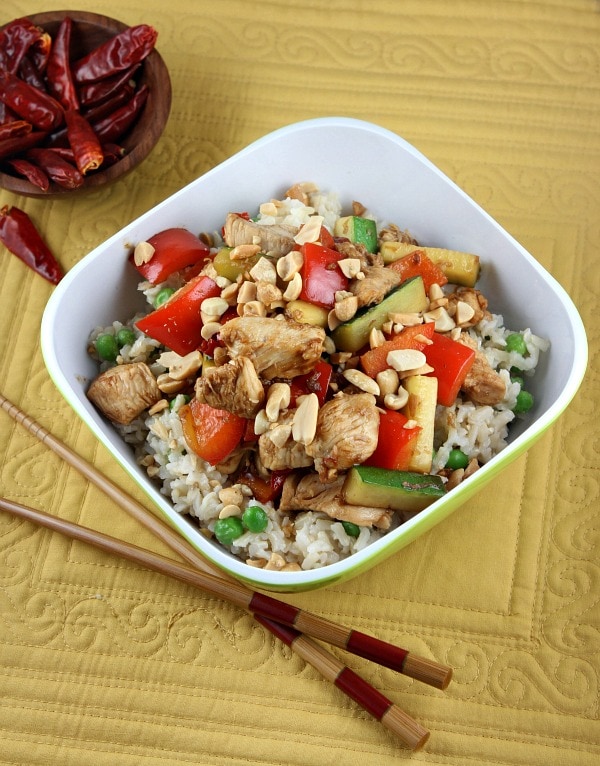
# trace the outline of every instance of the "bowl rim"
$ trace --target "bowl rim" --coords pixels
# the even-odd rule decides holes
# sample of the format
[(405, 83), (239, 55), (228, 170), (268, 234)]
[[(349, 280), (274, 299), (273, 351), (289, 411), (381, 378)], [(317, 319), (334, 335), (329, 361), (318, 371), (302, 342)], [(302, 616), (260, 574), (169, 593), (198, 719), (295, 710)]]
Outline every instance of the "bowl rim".
[[(376, 124), (352, 118), (334, 116), (304, 120), (279, 128), (256, 140), (147, 211), (93, 250), (66, 274), (52, 294), (43, 315), (41, 327), (41, 343), (43, 356), (50, 375), (60, 392), (95, 435), (109, 450), (129, 475), (139, 484), (139, 477), (122, 454), (115, 454), (102, 432), (83, 409), (58, 364), (53, 327), (62, 298), (71, 283), (92, 259), (100, 257), (103, 252), (122, 239), (125, 233), (157, 213), (164, 205), (171, 204), (186, 190), (248, 154), (299, 131), (318, 129), (329, 131), (341, 128), (349, 128), (372, 133), (398, 145), (430, 169), (457, 192), (495, 227), (543, 277), (544, 281), (554, 292), (564, 307), (570, 321), (574, 342), (574, 362), (562, 391), (546, 410), (509, 443), (507, 447), (450, 493), (364, 549), (340, 561), (318, 569), (287, 573), (254, 568), (235, 558), (208, 540), (202, 546), (190, 533), (190, 522), (184, 519), (183, 525), (165, 497), (158, 494), (150, 496), (181, 534), (217, 566), (250, 586), (280, 592), (300, 592), (345, 581), (381, 562), (437, 524), (477, 492), (511, 462), (526, 450), (558, 419), (575, 395), (585, 375), (588, 353), (586, 333), (580, 316), (570, 296), (550, 273), (472, 199), (416, 148), (395, 133)], [(401, 545), (399, 539), (398, 530), (402, 530)]]
[[(163, 58), (155, 46), (143, 62), (145, 68), (150, 68), (160, 80), (161, 84), (160, 90), (161, 108), (158, 113), (158, 123), (152, 118), (157, 127), (155, 137), (150, 143), (147, 138), (142, 144), (136, 144), (117, 162), (103, 170), (94, 173), (86, 177), (83, 185), (75, 189), (63, 188), (51, 181), (49, 191), (43, 191), (26, 179), (0, 170), (0, 189), (13, 194), (33, 198), (59, 199), (93, 192), (120, 180), (138, 167), (150, 154), (160, 139), (167, 124), (172, 104), (172, 87), (169, 71)], [(70, 17), (74, 22), (92, 24), (114, 34), (120, 33), (132, 25), (109, 16), (89, 11), (73, 10), (58, 10), (24, 14), (21, 18), (27, 18), (37, 25), (42, 26), (60, 21), (66, 16)], [(157, 95), (150, 91), (145, 109), (151, 104)], [(0, 25), (0, 31), (8, 25), (10, 21)]]

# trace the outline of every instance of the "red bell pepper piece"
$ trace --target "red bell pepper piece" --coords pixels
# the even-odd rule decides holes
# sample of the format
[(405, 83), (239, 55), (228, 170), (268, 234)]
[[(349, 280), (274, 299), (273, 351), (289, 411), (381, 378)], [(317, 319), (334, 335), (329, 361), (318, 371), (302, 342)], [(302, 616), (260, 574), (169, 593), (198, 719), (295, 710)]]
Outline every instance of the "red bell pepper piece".
[(417, 250), (389, 264), (388, 267), (400, 274), (403, 282), (415, 276), (421, 276), (423, 281), (426, 292), (428, 292), (432, 284), (436, 283), (441, 286), (447, 284), (448, 280), (441, 268), (436, 264), (421, 250)]
[(423, 349), (427, 363), (433, 368), (433, 372), (427, 375), (438, 378), (438, 403), (444, 406), (451, 406), (454, 402), (463, 383), (475, 359), (475, 351), (443, 334), (434, 333), (432, 337), (432, 343)]
[(252, 491), (255, 499), (262, 503), (264, 503), (275, 500), (281, 493), (286, 476), (291, 472), (288, 470), (271, 472), (269, 480), (259, 477), (250, 471), (246, 471), (237, 477), (237, 481), (249, 487)]
[(323, 360), (318, 360), (312, 372), (292, 378), (290, 385), (291, 390), (290, 405), (292, 408), (296, 406), (296, 402), (298, 397), (312, 393), (316, 394), (319, 401), (319, 406), (322, 406), (326, 398), (333, 370), (331, 365)]
[[(380, 372), (388, 368), (387, 356), (390, 351), (401, 349), (413, 349), (422, 351), (427, 346), (427, 339), (432, 339), (435, 329), (435, 323), (429, 322), (419, 325), (406, 327), (399, 333), (381, 345), (366, 352), (360, 358), (360, 363), (365, 373), (373, 378)], [(418, 336), (422, 336), (426, 340), (421, 340)]]
[(408, 422), (408, 418), (400, 412), (385, 409), (380, 415), (378, 443), (375, 452), (362, 464), (394, 470), (408, 470), (418, 435), (422, 428), (418, 425), (410, 428), (405, 427)]
[(183, 356), (199, 348), (202, 339), (200, 334), (203, 324), (200, 311), (201, 304), (206, 298), (219, 296), (222, 290), (210, 277), (199, 275), (191, 280), (173, 295), (168, 301), (155, 310), (138, 321), (136, 325), (141, 331), (158, 341), (178, 354)]
[(190, 231), (182, 228), (170, 228), (155, 234), (146, 241), (154, 248), (154, 254), (149, 261), (136, 267), (144, 279), (154, 284), (164, 281), (175, 272), (202, 261), (210, 257), (210, 248)]
[(301, 248), (304, 261), (301, 271), (301, 275), (303, 283), (300, 299), (322, 307), (332, 309), (335, 303), (335, 292), (342, 290), (347, 290), (348, 280), (337, 264), (344, 256), (335, 250), (314, 242), (304, 244)]
[(247, 420), (226, 410), (217, 409), (193, 399), (190, 403), (181, 407), (179, 413), (186, 442), (190, 450), (212, 465), (222, 462), (238, 445), (243, 435)]

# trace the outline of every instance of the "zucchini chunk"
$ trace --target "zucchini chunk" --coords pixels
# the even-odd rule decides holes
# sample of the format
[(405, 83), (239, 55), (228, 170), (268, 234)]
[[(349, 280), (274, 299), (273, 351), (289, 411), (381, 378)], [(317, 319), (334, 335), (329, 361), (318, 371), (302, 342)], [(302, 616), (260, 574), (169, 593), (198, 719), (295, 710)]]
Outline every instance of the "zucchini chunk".
[(361, 308), (350, 320), (340, 325), (332, 332), (331, 336), (338, 350), (342, 351), (357, 352), (367, 344), (372, 328), (380, 329), (388, 321), (390, 313), (415, 313), (426, 310), (429, 304), (422, 278), (418, 276), (407, 280), (393, 290), (378, 304)]
[(412, 513), (417, 513), (446, 494), (443, 480), (438, 476), (366, 466), (354, 466), (347, 474), (342, 491), (344, 499), (348, 504), (367, 505)]
[(474, 287), (479, 277), (480, 271), (480, 261), (479, 256), (460, 251), (431, 247), (422, 247), (400, 242), (383, 242), (379, 251), (386, 265), (417, 250), (424, 252), (430, 260), (442, 270), (450, 283), (470, 287)]

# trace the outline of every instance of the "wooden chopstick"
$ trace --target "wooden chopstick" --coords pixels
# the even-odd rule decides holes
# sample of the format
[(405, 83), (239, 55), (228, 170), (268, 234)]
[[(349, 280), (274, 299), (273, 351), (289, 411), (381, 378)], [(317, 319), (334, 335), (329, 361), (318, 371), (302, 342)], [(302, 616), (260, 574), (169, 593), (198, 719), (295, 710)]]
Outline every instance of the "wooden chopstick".
[[(429, 737), (430, 732), (332, 655), (309, 638), (293, 628), (279, 624), (259, 614), (253, 614), (256, 620), (289, 646), (339, 688), (396, 735), (412, 750), (420, 749)], [(145, 549), (80, 525), (0, 497), (0, 509), (72, 538), (139, 564), (144, 567), (185, 582), (245, 608), (244, 588), (206, 572), (202, 572)]]
[(121, 507), (149, 529), (186, 560), (210, 576), (216, 588), (215, 578), (225, 581), (222, 597), (227, 598), (227, 589), (237, 599), (236, 603), (254, 613), (294, 628), (299, 631), (440, 689), (445, 689), (451, 680), (452, 670), (448, 667), (358, 631), (347, 628), (266, 595), (253, 591), (230, 578), (194, 551), (194, 560), (190, 559), (190, 545), (177, 533), (150, 513), (94, 467), (74, 452), (33, 419), (0, 394), (0, 407), (110, 497)]

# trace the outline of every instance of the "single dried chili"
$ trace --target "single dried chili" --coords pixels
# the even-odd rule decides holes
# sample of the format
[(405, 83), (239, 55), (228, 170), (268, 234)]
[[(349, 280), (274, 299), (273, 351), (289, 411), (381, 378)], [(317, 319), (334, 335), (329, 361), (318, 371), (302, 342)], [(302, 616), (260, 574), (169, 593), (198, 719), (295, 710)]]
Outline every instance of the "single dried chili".
[(38, 41), (43, 33), (41, 29), (37, 28), (28, 18), (19, 18), (9, 23), (0, 33), (0, 69), (11, 73), (16, 74), (22, 59), (36, 41)]
[(33, 131), (26, 135), (6, 138), (0, 141), (0, 160), (20, 154), (33, 147), (37, 146), (43, 142), (47, 136), (47, 132)]
[(129, 28), (111, 38), (72, 65), (73, 76), (76, 83), (94, 82), (109, 77), (142, 61), (153, 50), (157, 37), (157, 31), (152, 27), (145, 24), (129, 27)]
[(99, 139), (87, 120), (77, 110), (66, 110), (65, 115), (68, 141), (73, 152), (77, 168), (82, 175), (99, 168), (103, 161), (103, 153)]
[(47, 131), (57, 128), (63, 121), (63, 110), (60, 104), (49, 95), (28, 84), (15, 75), (8, 72), (0, 72), (0, 98), (18, 115), (32, 124), (36, 128)]
[(23, 120), (11, 120), (0, 124), (0, 140), (1, 140), (11, 137), (17, 137), (27, 135), (32, 132), (32, 124)]
[(100, 141), (104, 143), (117, 141), (123, 136), (136, 120), (147, 100), (149, 89), (147, 85), (142, 85), (129, 102), (124, 105), (111, 114), (96, 122), (92, 123), (93, 129)]
[(47, 87), (42, 75), (37, 68), (29, 55), (25, 55), (22, 60), (19, 67), (18, 74), (19, 77), (33, 87), (34, 87), (43, 92), (47, 92)]
[(45, 192), (49, 190), (50, 181), (48, 175), (39, 167), (25, 159), (17, 158), (11, 160), (7, 160), (6, 164), (14, 170), (17, 174), (25, 179)]
[(88, 83), (81, 86), (78, 91), (78, 95), (79, 101), (82, 107), (91, 107), (106, 101), (118, 92), (125, 85), (130, 84), (141, 64), (137, 63), (119, 74), (109, 77), (97, 82)]
[(75, 110), (79, 108), (79, 102), (70, 67), (70, 44), (72, 29), (72, 21), (70, 17), (64, 17), (55, 36), (46, 69), (46, 78), (50, 92), (65, 110)]
[(63, 275), (62, 270), (56, 259), (40, 235), (35, 226), (27, 214), (18, 208), (6, 205), (0, 211), (0, 239), (9, 251), (18, 257), (28, 266), (53, 284), (58, 284)]
[(84, 183), (84, 178), (77, 168), (51, 149), (45, 148), (35, 148), (30, 150), (26, 153), (25, 157), (38, 166), (48, 175), (51, 180), (60, 186), (67, 189), (73, 189), (78, 188)]

